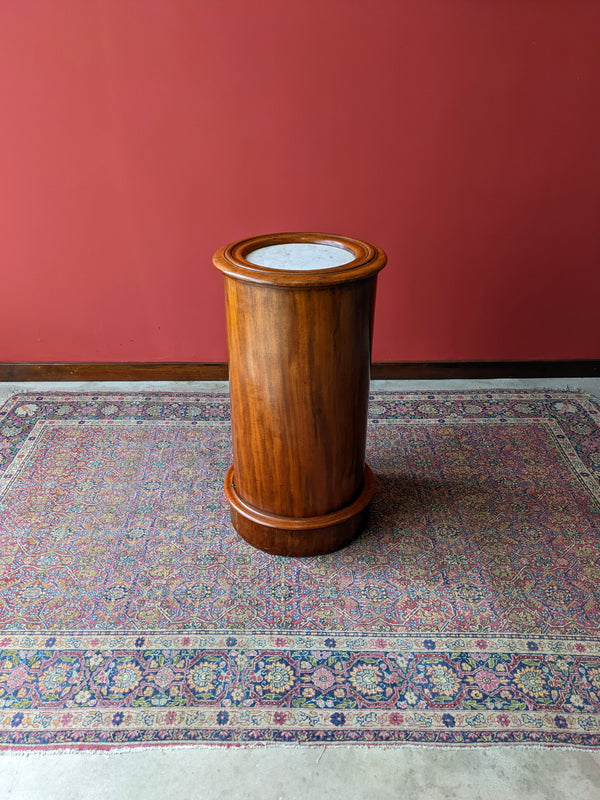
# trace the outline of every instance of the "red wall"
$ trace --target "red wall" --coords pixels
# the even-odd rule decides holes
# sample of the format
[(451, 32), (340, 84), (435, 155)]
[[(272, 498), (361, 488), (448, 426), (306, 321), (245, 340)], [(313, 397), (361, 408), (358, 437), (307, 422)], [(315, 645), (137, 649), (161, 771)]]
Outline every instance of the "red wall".
[(287, 230), (324, 230), (368, 239), (387, 250), (390, 262), (380, 277), (374, 349), (374, 360), (435, 360), (600, 358), (600, 3), (596, 0), (73, 0), (0, 0), (0, 361), (220, 361), (226, 358), (222, 277), (211, 265), (211, 253), (222, 244), (254, 234)]

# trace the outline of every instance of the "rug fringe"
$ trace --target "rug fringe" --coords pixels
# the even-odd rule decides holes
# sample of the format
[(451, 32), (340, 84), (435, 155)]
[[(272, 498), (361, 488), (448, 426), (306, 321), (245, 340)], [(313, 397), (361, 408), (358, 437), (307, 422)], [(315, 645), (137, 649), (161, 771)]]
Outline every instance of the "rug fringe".
[(339, 750), (397, 752), (403, 749), (437, 751), (501, 751), (513, 755), (533, 749), (537, 751), (563, 751), (589, 753), (600, 758), (596, 747), (559, 744), (522, 743), (517, 745), (511, 743), (445, 744), (408, 742), (395, 744), (354, 744), (346, 742), (333, 742), (323, 745), (318, 743), (270, 742), (239, 743), (183, 743), (166, 745), (156, 743), (133, 745), (96, 746), (48, 747), (43, 749), (31, 748), (27, 749), (15, 747), (0, 749), (0, 760), (3, 756), (16, 755), (22, 757), (53, 756), (75, 756), (98, 755), (107, 759), (112, 756), (140, 753), (148, 751), (175, 752), (181, 751), (208, 752), (212, 750), (251, 751), (283, 750), (306, 751), (320, 751), (316, 763), (320, 761), (326, 750), (332, 749)]

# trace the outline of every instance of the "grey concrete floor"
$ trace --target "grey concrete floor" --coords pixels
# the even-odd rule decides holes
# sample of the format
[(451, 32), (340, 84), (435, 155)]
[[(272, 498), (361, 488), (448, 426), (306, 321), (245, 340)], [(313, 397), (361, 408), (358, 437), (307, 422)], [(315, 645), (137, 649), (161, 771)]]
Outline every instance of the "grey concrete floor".
[[(491, 388), (508, 388), (521, 389), (546, 388), (582, 390), (600, 397), (600, 378), (558, 378), (554, 379), (521, 379), (443, 380), (431, 381), (413, 380), (409, 381), (391, 380), (383, 380), (371, 381), (371, 389), (376, 390), (407, 390), (411, 391), (442, 390), (456, 390)], [(123, 391), (224, 392), (228, 390), (228, 382), (167, 382), (163, 381), (146, 382), (0, 382), (0, 403), (13, 394), (26, 392), (33, 393), (47, 391), (99, 391)]]
[[(313, 800), (326, 800), (343, 796), (345, 800), (446, 800), (454, 797), (463, 800), (563, 800), (600, 800), (600, 753), (580, 750), (501, 746), (475, 749), (445, 749), (405, 746), (393, 748), (352, 746), (306, 747), (281, 746), (234, 748), (195, 746), (170, 749), (152, 748), (130, 751), (15, 754), (0, 751), (0, 800), (155, 800), (172, 797), (181, 800)], [(583, 390), (600, 398), (600, 379), (566, 379), (548, 380), (416, 381), (372, 381), (372, 389), (401, 390), (461, 390), (473, 388), (566, 388)], [(227, 391), (227, 383), (78, 383), (0, 383), (0, 403), (15, 393), (53, 391)]]

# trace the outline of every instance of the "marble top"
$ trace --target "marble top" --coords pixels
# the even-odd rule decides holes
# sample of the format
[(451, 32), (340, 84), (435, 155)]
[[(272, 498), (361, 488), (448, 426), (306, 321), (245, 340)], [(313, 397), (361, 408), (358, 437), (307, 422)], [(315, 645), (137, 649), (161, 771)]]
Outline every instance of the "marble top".
[(246, 260), (255, 265), (273, 269), (293, 271), (322, 270), (337, 267), (349, 263), (355, 259), (355, 255), (346, 249), (329, 245), (310, 243), (293, 242), (291, 243), (271, 245), (254, 250), (246, 255)]

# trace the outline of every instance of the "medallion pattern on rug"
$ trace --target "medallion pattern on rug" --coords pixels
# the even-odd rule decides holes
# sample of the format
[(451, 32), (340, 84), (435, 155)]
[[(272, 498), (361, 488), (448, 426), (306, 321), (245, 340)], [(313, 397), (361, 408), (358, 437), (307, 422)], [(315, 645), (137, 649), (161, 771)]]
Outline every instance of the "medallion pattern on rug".
[(306, 559), (279, 558), (252, 549), (232, 529), (221, 484), (232, 458), (228, 397), (222, 394), (18, 394), (0, 408), (0, 747), (102, 747), (155, 743), (322, 743), (539, 744), (596, 747), (600, 745), (600, 405), (591, 397), (571, 391), (497, 391), (372, 393), (366, 456), (378, 483), (368, 528), (353, 544), (334, 554)]

